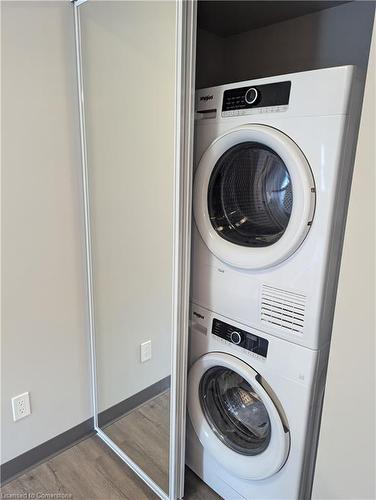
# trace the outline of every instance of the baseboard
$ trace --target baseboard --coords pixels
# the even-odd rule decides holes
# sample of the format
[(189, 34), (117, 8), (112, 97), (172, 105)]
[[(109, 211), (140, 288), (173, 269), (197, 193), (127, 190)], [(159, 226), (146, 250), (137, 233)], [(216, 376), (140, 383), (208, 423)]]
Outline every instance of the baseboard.
[[(16, 477), (46, 460), (72, 446), (81, 440), (95, 434), (93, 418), (91, 418), (78, 425), (5, 463), (0, 466), (0, 470), (1, 484), (3, 485)], [(170, 375), (130, 397), (102, 412), (98, 416), (98, 425), (102, 428), (114, 421), (120, 418), (134, 409), (166, 390), (170, 387)]]
[(0, 466), (1, 483), (2, 485), (11, 480), (49, 458), (61, 452), (77, 443), (95, 433), (94, 428), (93, 417), (45, 442), (9, 461)]
[(170, 386), (170, 376), (167, 376), (143, 390), (98, 414), (98, 426), (102, 428), (117, 420), (134, 409), (139, 406), (168, 389)]

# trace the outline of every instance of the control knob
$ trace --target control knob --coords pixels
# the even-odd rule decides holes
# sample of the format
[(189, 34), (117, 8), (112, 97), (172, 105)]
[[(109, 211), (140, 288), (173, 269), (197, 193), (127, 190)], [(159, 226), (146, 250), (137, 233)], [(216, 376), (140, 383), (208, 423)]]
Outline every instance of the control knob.
[(232, 331), (230, 335), (231, 342), (237, 345), (241, 343), (242, 339), (242, 338), (241, 334), (237, 331)]
[(259, 93), (257, 89), (252, 87), (248, 89), (245, 95), (245, 99), (246, 103), (251, 105), (255, 103), (259, 96)]

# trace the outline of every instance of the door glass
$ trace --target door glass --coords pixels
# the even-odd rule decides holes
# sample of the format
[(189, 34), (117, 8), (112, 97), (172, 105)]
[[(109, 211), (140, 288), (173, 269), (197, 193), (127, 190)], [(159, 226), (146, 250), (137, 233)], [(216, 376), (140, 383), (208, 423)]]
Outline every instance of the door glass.
[(249, 383), (237, 373), (227, 368), (217, 366), (210, 369), (203, 375), (200, 383), (199, 392), (201, 405), (206, 418), (217, 437), (231, 449), (243, 455), (253, 456), (262, 453), (269, 445), (271, 434), (271, 425), (267, 410), (260, 398)]
[(162, 489), (168, 493), (169, 475), (171, 344), (173, 311), (174, 213), (174, 147), (176, 15), (177, 2), (172, 1), (89, 1), (80, 6), (81, 39), (87, 142), (87, 162), (89, 187), (95, 331), (98, 425), (108, 437)]
[(273, 244), (279, 240), (285, 231), (290, 219), (293, 201), (292, 186), (289, 173), (282, 159), (272, 150), (264, 145), (253, 142), (244, 142), (234, 146), (221, 156), (214, 168), (209, 182), (208, 193), (208, 207), (211, 223), (218, 234), (226, 240), (238, 245), (249, 247), (265, 247)]

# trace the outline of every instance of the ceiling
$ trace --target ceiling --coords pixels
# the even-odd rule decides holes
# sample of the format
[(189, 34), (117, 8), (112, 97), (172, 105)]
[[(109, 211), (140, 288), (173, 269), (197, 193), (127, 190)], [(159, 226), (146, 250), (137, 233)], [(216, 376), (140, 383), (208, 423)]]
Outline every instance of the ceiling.
[(216, 34), (222, 37), (225, 37), (258, 28), (315, 12), (321, 10), (337, 6), (348, 2), (342, 1), (303, 1), (299, 0), (291, 1), (282, 1), (267, 0), (261, 1), (245, 0), (241, 1), (235, 0), (226, 1), (208, 0), (199, 0), (198, 5), (198, 26), (201, 28)]

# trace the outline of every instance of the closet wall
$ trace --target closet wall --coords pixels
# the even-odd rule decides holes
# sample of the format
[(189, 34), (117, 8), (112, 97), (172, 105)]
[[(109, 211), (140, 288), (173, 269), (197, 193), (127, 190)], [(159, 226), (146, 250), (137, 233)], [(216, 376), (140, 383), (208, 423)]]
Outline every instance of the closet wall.
[(376, 150), (375, 146), (376, 126), (375, 120), (376, 98), (376, 23), (373, 38), (367, 76), (348, 214), (339, 280), (326, 387), (313, 492), (313, 500), (331, 500), (376, 499), (375, 473), (376, 467), (375, 445), (376, 401), (375, 344), (375, 264), (376, 220), (374, 188), (375, 184)]
[(196, 88), (203, 88), (218, 85), (225, 82), (224, 78), (225, 68), (225, 47), (227, 39), (219, 36), (213, 33), (203, 29), (198, 26), (197, 31), (196, 58)]
[(197, 70), (196, 87), (200, 88), (256, 78), (333, 66), (352, 64), (359, 66), (364, 71), (366, 70), (374, 15), (374, 2), (364, 1), (362, 2), (351, 2), (303, 16), (227, 37), (222, 37), (202, 29), (198, 30), (197, 47)]

